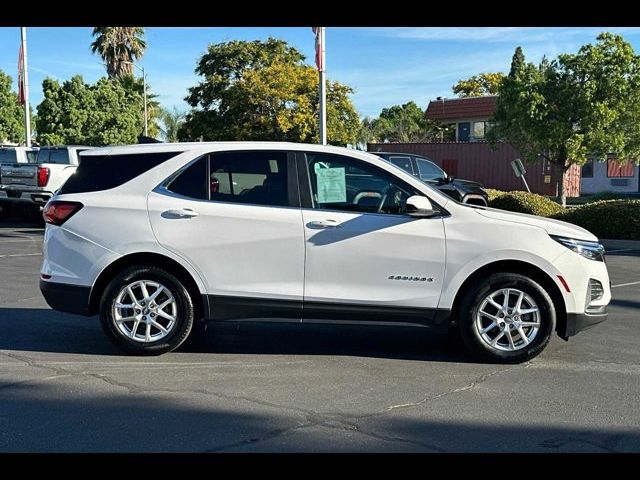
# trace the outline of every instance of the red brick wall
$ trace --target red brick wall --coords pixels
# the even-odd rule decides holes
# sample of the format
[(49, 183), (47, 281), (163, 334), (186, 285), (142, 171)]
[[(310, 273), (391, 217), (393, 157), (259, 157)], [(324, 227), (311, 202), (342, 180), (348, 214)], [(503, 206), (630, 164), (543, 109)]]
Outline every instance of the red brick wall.
[[(515, 158), (520, 158), (519, 152), (511, 146), (506, 144), (499, 145), (495, 151), (485, 142), (452, 142), (448, 143), (396, 143), (368, 144), (368, 152), (381, 151), (412, 153), (427, 157), (443, 168), (450, 174), (460, 178), (481, 182), (485, 187), (503, 190), (526, 190), (522, 179), (516, 177), (510, 164)], [(525, 163), (526, 173), (525, 177), (532, 192), (547, 195), (556, 195), (556, 174), (555, 169), (541, 161), (531, 164)], [(576, 166), (571, 166), (565, 179), (565, 189), (568, 196), (579, 196), (580, 188), (580, 168)], [(548, 184), (544, 182), (546, 176), (550, 176)]]

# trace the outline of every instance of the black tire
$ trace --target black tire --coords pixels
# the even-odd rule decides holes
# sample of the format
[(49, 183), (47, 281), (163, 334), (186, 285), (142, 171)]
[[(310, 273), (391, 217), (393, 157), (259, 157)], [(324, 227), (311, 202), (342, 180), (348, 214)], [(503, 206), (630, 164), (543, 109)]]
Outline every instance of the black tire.
[(9, 204), (5, 203), (1, 203), (0, 206), (0, 220), (4, 220), (8, 218), (10, 215), (10, 209), (11, 211)]
[[(499, 363), (519, 363), (527, 361), (535, 357), (542, 352), (549, 342), (556, 326), (556, 311), (552, 299), (542, 286), (533, 280), (521, 274), (505, 272), (491, 274), (488, 278), (475, 282), (464, 292), (464, 296), (457, 311), (457, 322), (462, 340), (468, 349), (477, 356), (487, 361)], [(484, 299), (490, 294), (503, 288), (516, 288), (530, 296), (536, 303), (540, 312), (540, 326), (536, 336), (529, 344), (519, 350), (509, 351), (503, 351), (492, 347), (482, 339), (475, 322), (476, 315)]]
[[(192, 300), (186, 288), (175, 276), (163, 269), (151, 266), (138, 265), (127, 268), (112, 279), (105, 289), (100, 304), (100, 318), (103, 330), (107, 335), (120, 349), (129, 354), (145, 356), (158, 355), (172, 351), (180, 346), (188, 338), (194, 323), (194, 309)], [(176, 321), (168, 334), (163, 338), (147, 343), (143, 343), (132, 339), (119, 330), (113, 317), (113, 307), (118, 294), (122, 288), (137, 280), (147, 280), (160, 283), (170, 291), (176, 302), (177, 310)]]

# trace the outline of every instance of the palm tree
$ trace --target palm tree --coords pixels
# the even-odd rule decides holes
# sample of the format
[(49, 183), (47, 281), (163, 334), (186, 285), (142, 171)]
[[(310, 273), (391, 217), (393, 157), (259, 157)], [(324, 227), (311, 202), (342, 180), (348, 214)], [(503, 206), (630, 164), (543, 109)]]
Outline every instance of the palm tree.
[(145, 40), (143, 39), (144, 33), (144, 27), (95, 27), (92, 34), (95, 38), (91, 45), (92, 52), (100, 55), (104, 61), (109, 78), (118, 78), (124, 76), (133, 74), (133, 67), (132, 62), (142, 57), (147, 47)]
[(186, 116), (185, 112), (179, 110), (174, 106), (172, 110), (162, 109), (160, 117), (165, 128), (161, 129), (167, 142), (178, 142), (178, 131), (184, 122)]

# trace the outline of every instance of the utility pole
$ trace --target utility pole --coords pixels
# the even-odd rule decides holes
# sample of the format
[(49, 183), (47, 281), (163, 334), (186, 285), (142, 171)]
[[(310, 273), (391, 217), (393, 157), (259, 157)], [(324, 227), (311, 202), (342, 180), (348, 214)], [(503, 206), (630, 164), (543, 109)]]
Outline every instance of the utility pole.
[(320, 135), (319, 134), (320, 144), (325, 145), (327, 144), (326, 128), (326, 86), (325, 51), (325, 27), (319, 27), (319, 53), (320, 59), (318, 67), (319, 71), (319, 125)]
[(144, 107), (144, 136), (148, 136), (148, 113), (147, 98), (146, 75), (144, 67), (142, 67), (131, 61), (124, 62), (130, 64), (135, 67), (141, 70), (143, 79), (143, 85)]
[(143, 67), (141, 67), (142, 72), (143, 76), (143, 84), (144, 106), (144, 135), (148, 137), (148, 117), (147, 96), (146, 79), (146, 75), (145, 71)]
[(26, 27), (21, 27), (21, 36), (22, 58), (22, 75), (24, 98), (24, 108), (25, 130), (25, 143), (27, 147), (31, 146), (30, 108), (29, 99), (29, 88), (28, 77), (27, 56)]

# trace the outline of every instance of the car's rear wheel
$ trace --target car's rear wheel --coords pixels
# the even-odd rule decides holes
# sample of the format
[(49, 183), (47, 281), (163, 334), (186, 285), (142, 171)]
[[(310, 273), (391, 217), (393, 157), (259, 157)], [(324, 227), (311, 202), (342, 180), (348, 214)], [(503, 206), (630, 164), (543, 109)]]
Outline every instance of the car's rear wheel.
[(120, 273), (106, 287), (100, 305), (100, 316), (103, 329), (112, 341), (125, 352), (136, 355), (157, 355), (174, 350), (186, 340), (192, 328), (194, 320), (194, 312), (193, 303), (187, 290), (175, 276), (161, 268), (148, 266), (133, 266)]
[(533, 358), (543, 351), (548, 343), (555, 328), (556, 312), (552, 299), (540, 284), (523, 275), (514, 273), (496, 273), (472, 284), (465, 293), (459, 307), (457, 321), (463, 341), (471, 351), (487, 360), (505, 363), (519, 363)]

